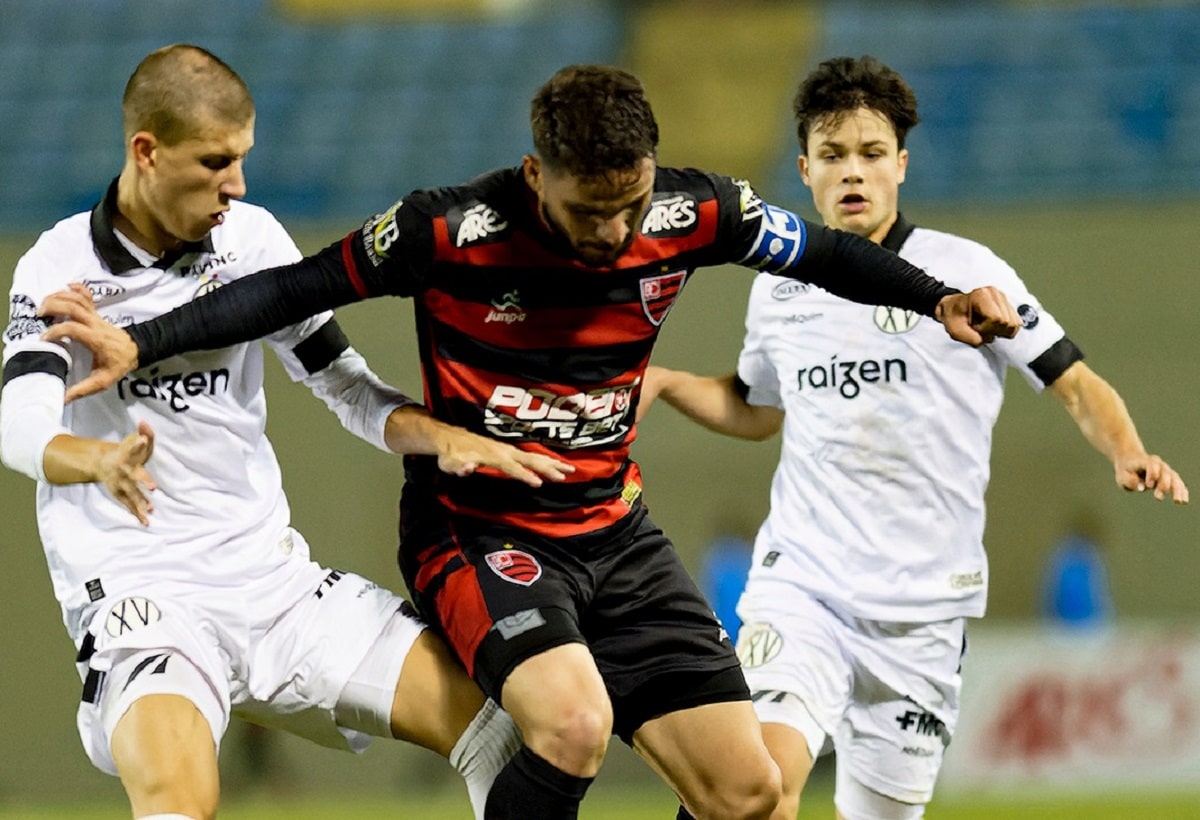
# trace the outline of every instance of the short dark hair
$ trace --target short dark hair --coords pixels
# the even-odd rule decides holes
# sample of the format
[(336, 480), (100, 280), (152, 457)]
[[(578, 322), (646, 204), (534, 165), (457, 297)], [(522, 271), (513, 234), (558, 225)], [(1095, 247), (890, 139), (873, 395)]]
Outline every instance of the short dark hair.
[(138, 131), (149, 131), (169, 146), (198, 135), (213, 124), (250, 124), (255, 112), (253, 100), (245, 83), (235, 71), (213, 54), (198, 46), (178, 43), (163, 47), (147, 55), (139, 64), (127, 82), (122, 101), (122, 110), (126, 140)]
[(836, 123), (853, 111), (864, 107), (883, 115), (893, 126), (900, 148), (904, 148), (907, 132), (919, 122), (915, 93), (900, 74), (868, 54), (860, 58), (838, 57), (824, 61), (802, 81), (793, 103), (793, 110), (801, 152), (807, 153), (808, 134), (815, 126)]
[(531, 105), (531, 124), (534, 150), (544, 164), (580, 176), (596, 176), (632, 168), (645, 158), (655, 156), (659, 137), (658, 127), (641, 82), (631, 73), (613, 67), (597, 65), (572, 65), (559, 70), (535, 93)]

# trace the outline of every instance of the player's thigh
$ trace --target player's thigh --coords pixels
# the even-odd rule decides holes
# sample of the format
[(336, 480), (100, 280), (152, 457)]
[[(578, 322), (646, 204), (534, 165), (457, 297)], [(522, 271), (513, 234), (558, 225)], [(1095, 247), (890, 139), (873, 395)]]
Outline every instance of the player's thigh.
[[(446, 756), (483, 705), (486, 698), (441, 640), (419, 620), (404, 611), (398, 611), (372, 647), (342, 692), (336, 710), (341, 725), (377, 736), (389, 736), (417, 744)], [(398, 667), (394, 661), (397, 657), (403, 661)]]
[[(763, 724), (784, 727), (802, 735), (806, 741), (809, 763), (831, 748), (828, 741), (853, 701), (854, 674), (853, 639), (846, 624), (828, 609), (798, 589), (790, 589), (752, 597), (744, 596), (739, 608), (745, 619), (739, 634), (738, 653), (758, 718)], [(780, 759), (781, 767), (804, 762), (797, 756), (791, 761)], [(785, 780), (798, 773), (785, 770)]]
[(924, 625), (862, 624), (862, 640), (855, 654), (860, 670), (856, 677), (854, 699), (835, 735), (839, 771), (868, 790), (902, 804), (917, 805), (929, 802), (958, 716), (960, 681), (958, 673), (962, 650), (962, 621), (948, 621)]
[(205, 818), (215, 816), (219, 794), (219, 781), (216, 748), (209, 723), (190, 699), (177, 694), (147, 694), (132, 702), (118, 721), (112, 733), (111, 752), (120, 778), (128, 796), (135, 816), (164, 813), (179, 813), (190, 817)]
[(900, 801), (871, 789), (855, 779), (845, 768), (839, 767), (836, 775), (835, 806), (839, 820), (918, 820), (925, 815), (925, 802), (909, 803)]
[(581, 593), (592, 582), (581, 560), (532, 535), (517, 530), (460, 521), (452, 533), (447, 527), (430, 527), (408, 536), (401, 552), (403, 570), (420, 613), (439, 633), (467, 671), (489, 697), (503, 704), (503, 688), (514, 669), (529, 659), (560, 646), (586, 642), (578, 624)]
[(669, 713), (647, 721), (633, 735), (633, 746), (674, 790), (693, 814), (724, 817), (767, 816), (780, 797), (780, 774), (765, 746), (758, 722), (749, 701), (730, 701), (704, 705)]
[(598, 586), (584, 621), (584, 633), (613, 700), (615, 733), (629, 744), (634, 733), (649, 720), (664, 715), (710, 704), (748, 700), (749, 694), (730, 639), (669, 541), (648, 518), (643, 516), (636, 529), (597, 566)]

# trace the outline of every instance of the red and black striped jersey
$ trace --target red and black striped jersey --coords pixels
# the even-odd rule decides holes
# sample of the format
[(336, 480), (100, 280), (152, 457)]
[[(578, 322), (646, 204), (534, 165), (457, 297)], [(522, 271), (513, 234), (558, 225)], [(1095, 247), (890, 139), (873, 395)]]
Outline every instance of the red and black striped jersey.
[(189, 322), (177, 317), (130, 329), (145, 364), (173, 345), (209, 346), (257, 332), (315, 304), (325, 308), (375, 296), (396, 295), (414, 299), (426, 403), (435, 417), (530, 450), (549, 453), (577, 467), (566, 481), (535, 488), (483, 471), (465, 478), (440, 473), (432, 457), (409, 457), (407, 494), (432, 495), (447, 508), (555, 537), (579, 534), (610, 525), (625, 515), (641, 494), (640, 474), (629, 456), (641, 378), (664, 320), (695, 268), (733, 263), (803, 279), (856, 301), (903, 306), (929, 315), (948, 289), (869, 241), (820, 227), (762, 201), (746, 182), (693, 169), (658, 168), (653, 196), (631, 247), (610, 267), (593, 267), (577, 258), (566, 240), (546, 227), (519, 167), (492, 172), (462, 186), (415, 191), (332, 246), (301, 263), (250, 279), (263, 281), (257, 292), (241, 288), (231, 300), (222, 290), (190, 306)]

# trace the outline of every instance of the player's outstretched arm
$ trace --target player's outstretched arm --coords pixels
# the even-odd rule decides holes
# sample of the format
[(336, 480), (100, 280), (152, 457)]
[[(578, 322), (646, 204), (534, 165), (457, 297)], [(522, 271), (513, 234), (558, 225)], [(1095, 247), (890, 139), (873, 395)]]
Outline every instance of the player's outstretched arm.
[(148, 422), (140, 421), (136, 432), (128, 434), (120, 443), (63, 435), (53, 438), (44, 452), (43, 461), (45, 475), (50, 484), (64, 484), (94, 482), (102, 484), (117, 502), (134, 515), (143, 526), (149, 526), (149, 516), (154, 508), (150, 495), (158, 486), (145, 467), (154, 450), (154, 433)]
[(660, 398), (692, 420), (713, 431), (735, 437), (753, 440), (763, 440), (775, 434), (782, 424), (783, 412), (776, 408), (747, 404), (737, 387), (734, 374), (717, 377), (704, 377), (689, 372), (649, 366), (643, 379), (637, 415), (640, 422), (656, 398)]
[(1013, 338), (1021, 327), (1021, 319), (1003, 292), (994, 287), (988, 286), (975, 289), (967, 293), (958, 293), (945, 296), (938, 303), (935, 316), (943, 325), (947, 333), (956, 340), (975, 347), (991, 342), (998, 337)]
[(559, 482), (575, 471), (574, 466), (546, 455), (525, 451), (512, 445), (489, 438), (433, 418), (424, 407), (410, 405), (397, 408), (388, 417), (384, 433), (386, 445), (394, 452), (403, 455), (437, 455), (439, 468), (445, 473), (466, 477), (481, 468), (490, 468), (533, 487), (541, 486), (546, 481)]
[(1176, 504), (1186, 504), (1189, 499), (1187, 486), (1177, 472), (1159, 456), (1147, 453), (1123, 400), (1111, 385), (1093, 371), (1083, 361), (1074, 363), (1049, 386), (1050, 391), (1061, 401), (1078, 425), (1088, 442), (1112, 462), (1116, 483), (1128, 491), (1152, 490), (1155, 498), (1161, 500), (1169, 495)]

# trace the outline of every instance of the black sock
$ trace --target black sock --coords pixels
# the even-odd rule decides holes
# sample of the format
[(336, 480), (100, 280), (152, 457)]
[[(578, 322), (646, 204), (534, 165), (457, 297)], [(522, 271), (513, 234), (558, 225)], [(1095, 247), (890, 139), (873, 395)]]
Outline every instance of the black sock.
[(681, 805), (676, 816), (676, 820), (695, 820), (695, 818), (688, 811), (688, 810)]
[(583, 797), (594, 778), (577, 777), (562, 771), (534, 753), (525, 745), (518, 752), (498, 774), (489, 792), (484, 812), (485, 820), (575, 820)]

